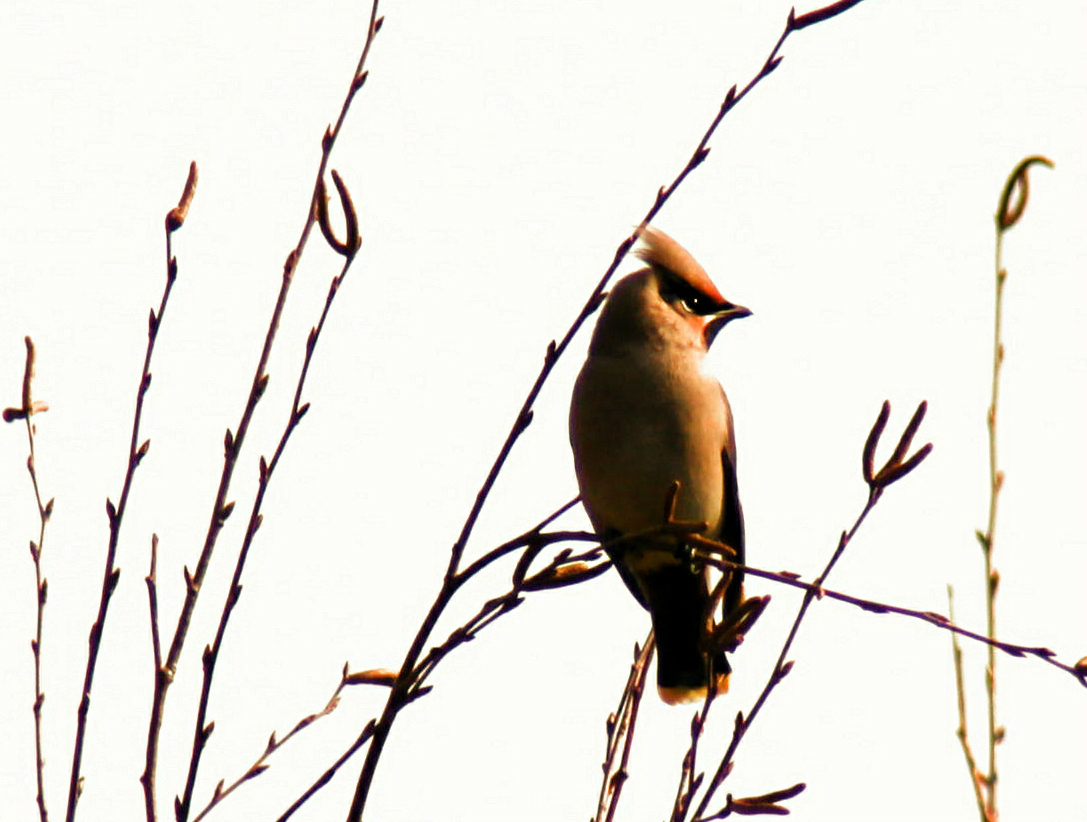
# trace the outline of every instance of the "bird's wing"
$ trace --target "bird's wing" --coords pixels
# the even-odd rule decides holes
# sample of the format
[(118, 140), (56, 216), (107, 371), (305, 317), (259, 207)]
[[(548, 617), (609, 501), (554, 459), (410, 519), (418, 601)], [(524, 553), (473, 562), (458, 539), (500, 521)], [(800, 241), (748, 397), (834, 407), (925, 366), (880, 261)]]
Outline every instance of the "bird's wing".
[[(626, 548), (622, 547), (615, 549), (605, 549), (619, 575), (633, 596), (640, 605), (648, 610), (649, 606), (634, 571), (624, 559)], [(602, 543), (620, 536), (619, 532), (613, 529), (609, 529), (600, 535)]]
[[(736, 451), (732, 415), (726, 399), (725, 405), (728, 425), (728, 435), (722, 454), (723, 483), (724, 489), (719, 540), (734, 549), (737, 553), (736, 562), (745, 563), (744, 529), (742, 509), (739, 497), (736, 469)], [(743, 571), (735, 571), (730, 581), (724, 600), (724, 612), (726, 616), (736, 609), (742, 600)]]

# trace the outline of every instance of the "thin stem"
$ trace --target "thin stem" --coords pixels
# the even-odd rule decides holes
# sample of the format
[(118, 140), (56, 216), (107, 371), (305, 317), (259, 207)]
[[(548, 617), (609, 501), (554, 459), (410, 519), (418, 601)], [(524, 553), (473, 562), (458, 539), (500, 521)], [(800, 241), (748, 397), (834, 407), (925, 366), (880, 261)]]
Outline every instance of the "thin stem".
[(849, 531), (842, 534), (836, 548), (824, 569), (810, 589), (806, 591), (800, 607), (769, 678), (758, 698), (745, 717), (742, 713), (738, 714), (730, 743), (708, 787), (697, 807), (694, 816), (696, 821), (703, 818), (713, 796), (731, 770), (734, 755), (741, 741), (777, 684), (787, 675), (792, 665), (786, 658), (808, 609), (817, 596), (817, 592), (868, 515), (880, 498), (879, 489), (874, 487), (870, 491), (865, 505)]
[[(1053, 651), (1046, 647), (1014, 644), (997, 639), (960, 627), (939, 613), (911, 609), (867, 599), (828, 589), (817, 583), (807, 583), (791, 572), (773, 572), (733, 562), (702, 550), (694, 550), (692, 554), (694, 558), (723, 570), (742, 570), (745, 575), (762, 578), (810, 592), (817, 598), (825, 598), (842, 602), (872, 613), (883, 614), (888, 613), (920, 620), (957, 636), (962, 636), (1018, 658), (1033, 656), (1075, 677), (1080, 684), (1087, 688), (1087, 676), (1075, 665), (1066, 664), (1057, 659)], [(691, 538), (692, 544), (699, 547), (713, 542), (695, 537)]]
[(252, 507), (246, 531), (221, 613), (214, 642), (205, 650), (201, 694), (195, 723), (193, 745), (183, 798), (176, 814), (178, 822), (185, 822), (190, 811), (200, 759), (211, 730), (206, 724), (207, 710), (216, 663), (224, 641), (228, 622), (242, 592), (241, 579), (251, 546), (262, 521), (261, 508), (273, 474), (286, 448), (291, 435), (305, 414), (308, 404), (301, 404), (301, 397), (317, 342), (329, 313), (334, 298), (354, 259), (353, 255), (346, 259), (340, 274), (333, 278), (318, 323), (311, 331), (287, 422), (271, 460), (266, 463), (262, 456), (257, 492)]
[[(989, 818), (987, 813), (983, 785), (984, 778), (978, 768), (969, 740), (967, 725), (962, 651), (956, 634), (952, 633), (953, 664), (955, 672), (959, 726), (956, 732), (964, 755), (971, 783), (973, 788), (981, 822), (988, 822)], [(947, 585), (949, 618), (954, 621), (953, 600), (953, 587)]]
[(119, 580), (120, 569), (115, 567), (116, 553), (123, 518), (137, 467), (149, 450), (150, 440), (139, 443), (140, 427), (145, 397), (151, 382), (150, 364), (170, 294), (177, 277), (177, 262), (172, 251), (172, 235), (183, 223), (195, 190), (196, 180), (196, 164), (191, 162), (184, 191), (177, 207), (168, 213), (166, 221), (166, 282), (157, 314), (152, 308), (149, 319), (148, 341), (137, 393), (126, 471), (121, 494), (116, 508), (108, 498), (106, 504), (109, 526), (109, 536), (98, 611), (90, 632), (88, 657), (80, 702), (77, 713), (76, 737), (74, 745), (66, 814), (66, 822), (74, 822), (77, 804), (82, 788), (83, 779), (80, 773), (90, 702), (91, 690), (110, 600)]
[(655, 639), (651, 630), (641, 648), (635, 647), (635, 658), (617, 711), (609, 719), (609, 735), (603, 770), (603, 777), (595, 822), (613, 822), (624, 786), (629, 776), (627, 768), (632, 748), (637, 719), (646, 681), (649, 665), (655, 649)]
[[(990, 495), (987, 528), (983, 545), (987, 634), (992, 640), (996, 637), (995, 604), (998, 576), (993, 567), (993, 554), (999, 494), (1003, 483), (1003, 473), (998, 469), (996, 425), (1001, 372), (1004, 355), (1002, 335), (1003, 294), (1006, 276), (1001, 263), (1004, 230), (998, 226), (995, 247), (995, 296), (992, 383), (991, 401), (987, 415), (989, 458)], [(986, 794), (985, 819), (996, 819), (996, 792), (997, 774), (996, 751), (998, 740), (995, 699), (995, 649), (990, 645), (987, 652), (987, 665), (985, 673), (989, 741), (988, 750), (988, 773), (986, 777)]]
[[(527, 532), (497, 547), (451, 579), (447, 579), (449, 590), (432, 607), (432, 611), (444, 609), (449, 600), (461, 586), (494, 562), (517, 549), (524, 549), (514, 571), (514, 584), (508, 592), (484, 603), (475, 616), (456, 629), (441, 644), (434, 646), (411, 670), (399, 672), (391, 682), (381, 682), (394, 689), (399, 685), (404, 689), (393, 710), (399, 710), (431, 689), (422, 685), (443, 658), (502, 615), (515, 608), (524, 592), (583, 581), (601, 573), (609, 564), (603, 563), (588, 569), (576, 569), (576, 581), (562, 573), (575, 565), (600, 555), (599, 547), (575, 556), (564, 550), (541, 571), (526, 579), (529, 566), (542, 547), (560, 541), (597, 541), (594, 536), (583, 532), (558, 531), (542, 533), (543, 529), (568, 510), (577, 499), (563, 505)], [(372, 738), (377, 728), (377, 720), (370, 720), (360, 735), (338, 759), (279, 818), (280, 822), (286, 820), (327, 783), (338, 770)], [(429, 620), (421, 627), (416, 639), (421, 651), (437, 620), (436, 614), (432, 624)]]
[(704, 777), (703, 772), (696, 775), (698, 750), (710, 709), (717, 697), (716, 683), (712, 678), (702, 708), (692, 719), (691, 730), (691, 743), (683, 758), (679, 782), (669, 822), (683, 822), (690, 807), (691, 802)]
[[(838, 545), (822, 572), (811, 585), (803, 584), (805, 595), (770, 677), (746, 718), (742, 712), (737, 713), (731, 741), (693, 816), (696, 821), (722, 818), (733, 811), (731, 795), (721, 811), (706, 818), (705, 811), (714, 794), (731, 771), (735, 752), (746, 732), (773, 690), (790, 671), (793, 663), (786, 658), (809, 606), (814, 599), (825, 595), (824, 582), (865, 519), (887, 488), (915, 469), (933, 449), (931, 443), (924, 445), (911, 455), (907, 454), (927, 409), (927, 402), (921, 402), (904, 430), (892, 455), (878, 472), (874, 470), (874, 455), (890, 414), (890, 403), (885, 401), (867, 438), (862, 453), (862, 474), (869, 488), (868, 501), (850, 530), (842, 533)], [(692, 534), (688, 539), (695, 546), (712, 549), (715, 554), (733, 555), (730, 548)], [(746, 799), (755, 805), (773, 804), (769, 795)], [(716, 560), (736, 568), (737, 564), (722, 560)], [(779, 795), (784, 799), (788, 791)], [(795, 786), (790, 791), (804, 788)]]
[(220, 803), (242, 785), (258, 776), (270, 767), (267, 762), (271, 755), (281, 748), (292, 738), (318, 720), (330, 714), (338, 707), (341, 693), (348, 682), (348, 667), (345, 663), (339, 684), (323, 709), (307, 716), (297, 722), (293, 728), (280, 740), (272, 733), (262, 753), (244, 773), (227, 787), (224, 780), (220, 780), (208, 804), (194, 817), (193, 822), (200, 822)]
[(277, 818), (276, 822), (285, 822), (334, 777), (338, 770), (348, 761), (372, 738), (376, 724), (374, 720), (370, 720), (358, 737), (351, 745), (281, 816)]
[(374, 728), (371, 740), (349, 812), (348, 821), (356, 822), (360, 819), (380, 754), (396, 716), (401, 708), (409, 702), (415, 675), (420, 669), (417, 664), (441, 615), (461, 585), (492, 562), (523, 545), (531, 549), (543, 528), (572, 506), (572, 502), (563, 505), (528, 532), (496, 548), (461, 572), (455, 572), (455, 565), (461, 555), (453, 551), (440, 589), (406, 654), (382, 713)]
[[(156, 679), (146, 750), (145, 771), (141, 778), (145, 791), (146, 822), (155, 822), (157, 817), (154, 785), (158, 746), (167, 692), (175, 674), (202, 584), (206, 575), (219, 534), (234, 506), (227, 498), (235, 467), (257, 404), (263, 395), (268, 381), (266, 368), (296, 268), (304, 250), (320, 209), (324, 207), (325, 186), (324, 179), (330, 156), (354, 96), (367, 78), (363, 69), (374, 38), (381, 25), (377, 13), (379, 0), (374, 0), (365, 43), (335, 125), (327, 129), (322, 142), (322, 150), (310, 203), (299, 240), (287, 257), (275, 306), (272, 313), (245, 407), (235, 433), (226, 432), (224, 462), (205, 541), (194, 573), (186, 572), (186, 594), (166, 660)], [(196, 734), (204, 738), (195, 743), (187, 779), (185, 809), (187, 815), (199, 754), (209, 731), (200, 724)], [(237, 598), (233, 586), (227, 597)]]
[[(983, 552), (985, 581), (986, 623), (989, 640), (996, 640), (995, 599), (999, 584), (999, 575), (993, 564), (998, 501), (1005, 477), (997, 464), (997, 422), (1000, 380), (1005, 351), (1002, 339), (1003, 299), (1007, 273), (1001, 264), (1004, 233), (1018, 223), (1026, 209), (1029, 193), (1028, 169), (1036, 164), (1052, 167), (1054, 163), (1040, 155), (1032, 155), (1021, 160), (1006, 179), (995, 216), (996, 236), (994, 256), (995, 284), (991, 398), (987, 413), (990, 497), (986, 533), (977, 532), (977, 536)], [(984, 779), (986, 801), (982, 816), (983, 822), (991, 822), (997, 818), (996, 788), (998, 779), (996, 750), (1003, 737), (1003, 729), (997, 725), (995, 698), (995, 648), (990, 644), (985, 672), (988, 724), (988, 772)]]
[(30, 542), (30, 551), (35, 571), (36, 622), (35, 636), (31, 643), (34, 662), (34, 682), (35, 696), (32, 709), (35, 732), (35, 768), (37, 788), (37, 803), (41, 822), (48, 822), (44, 791), (44, 757), (42, 735), (42, 712), (45, 696), (42, 688), (41, 669), (41, 649), (43, 633), (44, 612), (47, 596), (47, 582), (43, 576), (41, 561), (47, 523), (52, 513), (53, 499), (43, 503), (36, 471), (35, 446), (36, 425), (32, 421), (35, 411), (32, 392), (36, 348), (28, 335), (25, 342), (27, 352), (23, 383), (21, 415), (25, 422), (28, 440), (28, 452), (27, 467), (31, 480), (40, 522), (39, 537), (36, 543)]

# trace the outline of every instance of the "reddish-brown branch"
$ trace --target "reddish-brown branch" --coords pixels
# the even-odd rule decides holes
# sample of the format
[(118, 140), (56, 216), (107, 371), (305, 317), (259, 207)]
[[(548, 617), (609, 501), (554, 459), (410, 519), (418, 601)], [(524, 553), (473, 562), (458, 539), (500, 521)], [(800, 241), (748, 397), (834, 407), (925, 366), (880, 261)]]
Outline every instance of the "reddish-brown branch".
[(279, 817), (276, 822), (286, 822), (294, 813), (331, 780), (342, 766), (348, 761), (372, 738), (376, 724), (376, 720), (370, 720), (358, 737), (346, 751)]
[(350, 683), (347, 663), (343, 668), (340, 681), (324, 708), (299, 720), (285, 736), (277, 739), (276, 734), (272, 733), (263, 751), (246, 771), (227, 787), (224, 780), (219, 781), (208, 804), (193, 818), (193, 822), (198, 822), (205, 817), (220, 803), (243, 784), (254, 779), (270, 767), (267, 762), (271, 755), (281, 748), (292, 738), (318, 720), (330, 714), (338, 707), (342, 690)]
[(936, 612), (916, 610), (862, 598), (825, 588), (815, 583), (807, 583), (791, 572), (773, 572), (733, 562), (721, 557), (717, 554), (723, 546), (697, 537), (690, 538), (693, 545), (702, 550), (694, 550), (693, 557), (723, 570), (742, 569), (746, 575), (759, 577), (803, 590), (820, 599), (826, 598), (852, 605), (870, 613), (890, 613), (919, 620), (956, 635), (965, 637), (1017, 658), (1033, 656), (1075, 677), (1080, 684), (1087, 688), (1087, 674), (1075, 665), (1061, 662), (1052, 650), (1046, 647), (1021, 645), (1003, 641), (958, 626), (950, 619)]
[(889, 415), (889, 403), (884, 404), (863, 449), (863, 475), (869, 486), (869, 494), (865, 505), (849, 531), (842, 533), (837, 546), (822, 572), (811, 585), (801, 584), (805, 589), (805, 595), (767, 683), (746, 716), (741, 711), (737, 715), (730, 743), (699, 802), (693, 817), (694, 821), (723, 818), (734, 810), (730, 797), (722, 811), (707, 816), (706, 811), (716, 792), (732, 770), (736, 751), (747, 731), (777, 685), (788, 675), (793, 663), (786, 659), (809, 607), (816, 598), (825, 595), (824, 582), (866, 518), (881, 497), (884, 490), (918, 465), (931, 450), (931, 444), (924, 446), (911, 456), (906, 454), (924, 415), (925, 403), (920, 405), (908, 424), (891, 457), (879, 471), (875, 471), (871, 462)]
[(40, 822), (47, 822), (48, 818), (44, 792), (44, 756), (42, 734), (42, 712), (45, 696), (42, 686), (41, 669), (41, 653), (45, 607), (48, 587), (42, 571), (41, 559), (44, 548), (46, 526), (53, 510), (54, 498), (43, 503), (36, 470), (35, 447), (36, 426), (32, 420), (33, 415), (49, 409), (46, 403), (33, 401), (33, 381), (35, 369), (36, 352), (32, 339), (28, 336), (24, 338), (26, 355), (20, 406), (4, 409), (3, 418), (9, 423), (21, 418), (25, 422), (28, 440), (27, 467), (35, 498), (40, 523), (38, 541), (30, 541), (30, 551), (35, 571), (36, 624), (35, 635), (31, 643), (34, 665), (34, 687), (35, 695), (32, 709), (35, 733), (35, 768), (37, 787), (37, 802)]
[[(575, 555), (568, 549), (561, 551), (539, 572), (529, 575), (531, 563), (544, 547), (562, 541), (597, 541), (595, 536), (581, 531), (564, 531), (544, 532), (544, 528), (571, 508), (576, 499), (561, 506), (533, 528), (493, 549), (452, 578), (447, 578), (439, 597), (432, 606), (414, 641), (420, 646), (411, 658), (417, 661), (413, 668), (395, 673), (371, 671), (364, 681), (379, 682), (396, 695), (396, 711), (430, 691), (423, 683), (446, 656), (517, 605), (524, 592), (562, 586), (587, 579), (605, 571), (609, 564), (605, 562), (585, 568), (584, 563), (599, 556), (601, 550), (595, 547), (582, 554)], [(450, 633), (448, 637), (423, 655), (422, 651), (449, 601), (462, 586), (497, 561), (518, 550), (523, 551), (513, 571), (511, 588), (504, 594), (485, 601), (474, 616)], [(279, 819), (286, 820), (314, 794), (323, 787), (344, 764), (373, 737), (380, 725), (372, 720), (361, 735)]]
[(681, 765), (680, 779), (669, 822), (682, 822), (685, 818), (690, 805), (704, 778), (704, 773), (697, 772), (697, 758), (699, 745), (705, 726), (709, 711), (716, 697), (716, 682), (712, 677), (701, 711), (692, 718), (690, 735), (691, 743), (684, 755)]
[(603, 777), (595, 822), (613, 822), (624, 785), (628, 777), (627, 767), (632, 748), (636, 723), (645, 686), (649, 665), (656, 647), (652, 629), (642, 646), (635, 645), (633, 663), (617, 710), (609, 717), (607, 725), (608, 739), (603, 767)]
[[(280, 287), (246, 404), (235, 433), (227, 429), (223, 467), (205, 540), (194, 572), (185, 571), (186, 594), (165, 662), (155, 683), (146, 751), (145, 771), (141, 779), (144, 785), (147, 822), (155, 822), (157, 817), (154, 784), (158, 745), (166, 696), (182, 651), (202, 584), (208, 569), (219, 534), (235, 505), (227, 499), (235, 467), (257, 404), (263, 395), (268, 382), (266, 368), (295, 271), (324, 202), (325, 190), (324, 178), (331, 153), (355, 95), (366, 81), (364, 66), (374, 39), (382, 21), (377, 16), (378, 0), (374, 0), (365, 43), (335, 125), (327, 128), (321, 144), (322, 150), (312, 194), (299, 240), (286, 258)], [(205, 682), (184, 798), (177, 801), (175, 811), (178, 822), (187, 819), (199, 758), (211, 728), (203, 723), (214, 660), (209, 664), (209, 651), (204, 655)], [(347, 214), (350, 251), (342, 273), (334, 280), (321, 322), (335, 291), (358, 247), (357, 221), (352, 232), (353, 214)], [(229, 592), (215, 648), (217, 653), (225, 623), (240, 591), (236, 579)], [(259, 501), (247, 529), (246, 549), (260, 521)], [(288, 425), (288, 433), (297, 423), (306, 409), (294, 407)], [(336, 182), (346, 209), (350, 205), (346, 190), (336, 177)], [(307, 367), (315, 339), (312, 333), (307, 348)]]
[(136, 470), (149, 448), (149, 439), (139, 445), (139, 433), (144, 401), (151, 382), (150, 363), (169, 297), (177, 275), (177, 262), (172, 252), (172, 235), (183, 223), (194, 194), (197, 180), (196, 164), (191, 162), (185, 187), (178, 206), (169, 212), (166, 219), (166, 282), (157, 314), (152, 308), (149, 318), (147, 346), (137, 393), (126, 472), (121, 494), (115, 508), (111, 500), (106, 500), (109, 534), (98, 612), (90, 631), (89, 650), (77, 720), (67, 805), (66, 822), (74, 822), (77, 804), (82, 788), (81, 764), (90, 704), (90, 695), (109, 604), (120, 575), (120, 569), (115, 567), (116, 551), (123, 519)]
[(201, 756), (209, 735), (206, 724), (207, 709), (216, 663), (221, 650), (230, 616), (242, 592), (241, 580), (248, 555), (257, 531), (262, 523), (261, 508), (272, 476), (285, 450), (291, 435), (307, 411), (309, 404), (302, 404), (301, 397), (316, 345), (336, 295), (354, 259), (354, 252), (347, 258), (339, 275), (333, 278), (317, 325), (312, 328), (305, 347), (305, 354), (287, 422), (271, 460), (261, 458), (257, 491), (232, 579), (221, 613), (214, 642), (205, 650), (201, 694), (196, 719), (193, 744), (184, 795), (181, 801), (178, 820), (183, 822), (188, 816)]

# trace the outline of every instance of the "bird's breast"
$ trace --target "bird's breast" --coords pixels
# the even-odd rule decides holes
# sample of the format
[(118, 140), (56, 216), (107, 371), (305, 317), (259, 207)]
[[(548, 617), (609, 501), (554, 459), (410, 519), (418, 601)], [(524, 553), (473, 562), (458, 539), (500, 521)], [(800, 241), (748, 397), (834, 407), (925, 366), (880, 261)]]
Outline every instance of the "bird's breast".
[(727, 402), (717, 380), (702, 371), (701, 360), (660, 357), (590, 356), (578, 378), (571, 410), (570, 432), (578, 478), (585, 506), (597, 531), (613, 529), (625, 534), (649, 530), (663, 523), (667, 494), (675, 481), (681, 482), (675, 512), (678, 519), (707, 522), (709, 536), (717, 535), (720, 523), (724, 485), (721, 454), (728, 437)]

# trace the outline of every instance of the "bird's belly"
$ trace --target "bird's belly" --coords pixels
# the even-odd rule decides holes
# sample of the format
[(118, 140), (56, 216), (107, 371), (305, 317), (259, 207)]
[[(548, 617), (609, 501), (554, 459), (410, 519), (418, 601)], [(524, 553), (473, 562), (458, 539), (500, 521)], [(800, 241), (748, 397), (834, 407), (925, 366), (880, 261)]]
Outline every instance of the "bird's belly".
[[(674, 514), (678, 520), (706, 522), (708, 536), (717, 535), (720, 523), (724, 488), (721, 456), (725, 434), (725, 422), (719, 386), (714, 382), (705, 385), (715, 402), (701, 403), (673, 386), (656, 381), (639, 387), (627, 370), (621, 391), (597, 374), (578, 388), (587, 396), (578, 397), (578, 417), (572, 420), (571, 435), (576, 441), (576, 467), (586, 509), (599, 532), (613, 529), (625, 534), (641, 532), (660, 526), (664, 522), (666, 500), (675, 481), (681, 483)], [(698, 415), (698, 408), (717, 409), (717, 414)]]

